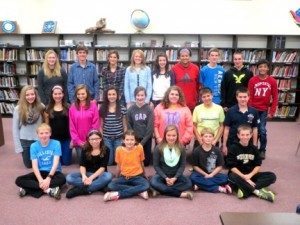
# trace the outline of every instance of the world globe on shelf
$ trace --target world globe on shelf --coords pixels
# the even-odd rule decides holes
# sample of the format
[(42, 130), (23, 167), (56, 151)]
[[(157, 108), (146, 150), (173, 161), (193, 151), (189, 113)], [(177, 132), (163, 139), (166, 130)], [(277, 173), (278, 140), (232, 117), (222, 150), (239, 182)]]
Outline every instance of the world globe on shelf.
[(142, 30), (148, 27), (149, 23), (150, 23), (150, 19), (146, 12), (142, 10), (138, 9), (137, 9), (133, 11), (131, 15), (131, 24), (132, 24), (134, 28), (136, 28), (138, 33), (142, 33)]

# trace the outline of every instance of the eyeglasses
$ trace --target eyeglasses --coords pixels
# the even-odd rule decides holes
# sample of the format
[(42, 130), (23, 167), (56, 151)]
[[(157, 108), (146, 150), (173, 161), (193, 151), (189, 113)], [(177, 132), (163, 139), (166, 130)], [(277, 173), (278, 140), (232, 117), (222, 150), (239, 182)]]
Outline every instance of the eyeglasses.
[(90, 142), (99, 141), (102, 139), (100, 138), (93, 138), (89, 139)]

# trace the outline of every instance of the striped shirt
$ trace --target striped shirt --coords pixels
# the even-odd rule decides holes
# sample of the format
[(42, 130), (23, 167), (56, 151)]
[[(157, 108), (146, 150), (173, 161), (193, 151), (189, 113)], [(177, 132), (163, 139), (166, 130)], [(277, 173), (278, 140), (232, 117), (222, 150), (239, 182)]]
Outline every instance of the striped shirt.
[(115, 113), (110, 113), (109, 111), (107, 115), (103, 120), (103, 136), (107, 138), (115, 138), (113, 139), (119, 138), (122, 136), (123, 132), (123, 117), (127, 115), (126, 114), (127, 112), (125, 107), (121, 105), (121, 116), (118, 118), (117, 118)]

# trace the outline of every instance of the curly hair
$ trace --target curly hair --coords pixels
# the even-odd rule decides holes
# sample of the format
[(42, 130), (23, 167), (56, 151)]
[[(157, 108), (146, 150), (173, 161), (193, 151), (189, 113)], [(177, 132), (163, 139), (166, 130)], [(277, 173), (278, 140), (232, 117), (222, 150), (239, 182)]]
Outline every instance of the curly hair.
[(161, 102), (161, 103), (165, 109), (168, 108), (169, 108), (170, 104), (171, 104), (169, 98), (169, 94), (170, 96), (171, 91), (177, 91), (179, 95), (178, 105), (179, 103), (182, 106), (186, 106), (186, 103), (184, 95), (180, 87), (173, 85), (175, 86), (170, 86), (165, 93), (165, 94)]

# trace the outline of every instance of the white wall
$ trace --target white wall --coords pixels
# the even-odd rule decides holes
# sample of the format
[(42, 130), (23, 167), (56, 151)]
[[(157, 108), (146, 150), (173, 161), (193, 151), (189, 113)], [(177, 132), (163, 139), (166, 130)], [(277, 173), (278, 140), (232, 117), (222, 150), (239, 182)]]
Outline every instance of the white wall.
[(300, 35), (300, 27), (295, 24), (288, 10), (297, 10), (300, 6), (300, 0), (179, 0), (175, 1), (165, 0), (87, 0), (80, 1), (68, 0), (0, 0), (1, 6), (0, 20), (15, 20), (19, 24), (19, 33), (41, 33), (43, 22), (47, 20), (53, 20), (57, 21), (57, 26), (56, 33), (84, 33), (86, 28), (94, 26), (97, 20), (102, 17), (107, 18), (107, 27), (116, 31), (116, 33), (131, 33), (135, 32), (130, 23), (130, 16), (133, 10), (139, 8), (147, 12), (150, 18), (150, 24), (148, 28), (144, 30), (144, 33), (173, 33), (218, 34), (283, 34)]

